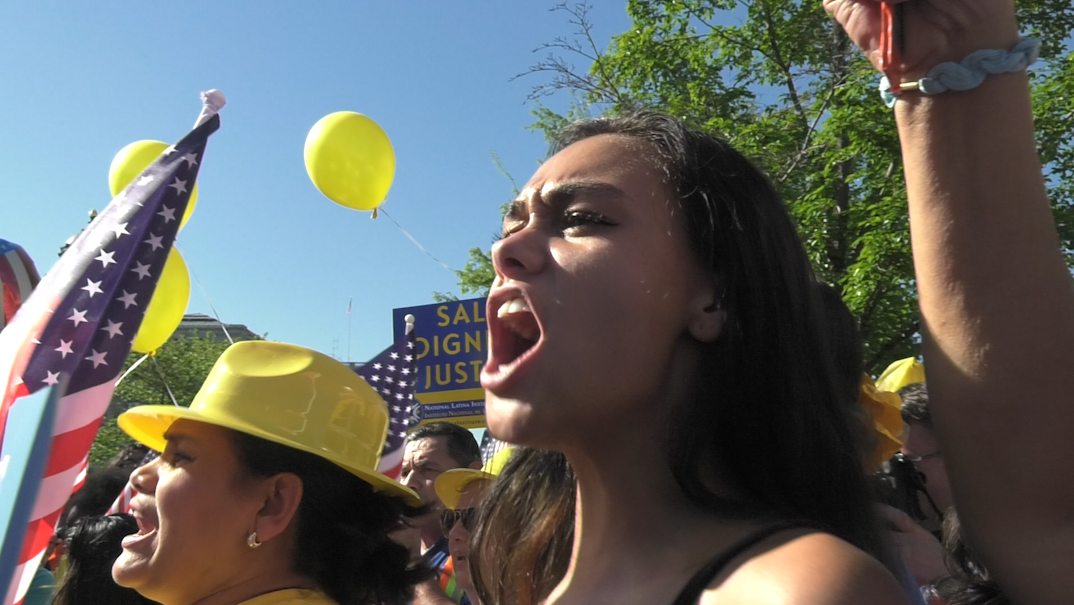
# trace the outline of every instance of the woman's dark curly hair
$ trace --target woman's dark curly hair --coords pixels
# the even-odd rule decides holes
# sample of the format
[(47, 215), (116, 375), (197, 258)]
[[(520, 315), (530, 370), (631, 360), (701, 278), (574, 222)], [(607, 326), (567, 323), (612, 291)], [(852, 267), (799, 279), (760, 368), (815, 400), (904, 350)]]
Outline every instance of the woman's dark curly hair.
[(972, 549), (965, 540), (961, 530), (961, 526), (956, 510), (951, 508), (945, 515), (943, 527), (944, 543), (944, 558), (950, 576), (939, 581), (932, 589), (937, 597), (947, 605), (1009, 605), (1010, 601), (1002, 592), (1000, 586), (991, 576), (988, 570), (976, 557)]
[(389, 538), (389, 533), (404, 526), (404, 516), (413, 516), (416, 511), (400, 498), (373, 489), (370, 484), (324, 458), (235, 431), (230, 431), (237, 449), (240, 463), (252, 476), (270, 477), (280, 473), (293, 473), (303, 481), (302, 498), (296, 514), (296, 547), (292, 557), (295, 572), (313, 580), (324, 593), (340, 605), (402, 605), (410, 602), (414, 585), (430, 577), (430, 569), (411, 566), (408, 549)]
[(121, 542), (124, 537), (138, 531), (137, 523), (131, 515), (83, 516), (64, 531), (69, 566), (64, 580), (53, 601), (53, 605), (75, 605), (105, 603), (112, 605), (154, 605), (153, 601), (141, 596), (137, 591), (117, 585), (112, 578), (111, 570), (114, 562), (122, 552)]

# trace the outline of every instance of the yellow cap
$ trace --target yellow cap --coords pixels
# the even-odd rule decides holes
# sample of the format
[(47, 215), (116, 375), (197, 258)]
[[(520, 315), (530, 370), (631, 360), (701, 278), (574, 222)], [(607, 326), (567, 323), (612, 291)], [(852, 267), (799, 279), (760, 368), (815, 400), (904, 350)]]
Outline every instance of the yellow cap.
[(348, 367), (318, 352), (293, 345), (262, 341), (247, 341), (232, 345), (219, 358), (189, 408), (161, 405), (137, 406), (120, 415), (117, 424), (131, 437), (152, 449), (163, 451), (166, 444), (163, 434), (175, 420), (186, 419), (228, 428), (322, 457), (352, 473), (375, 488), (404, 498), (414, 505), (421, 505), (415, 492), (376, 471), (387, 436), (389, 416), (386, 404), (366, 382)]
[(897, 392), (905, 386), (925, 382), (925, 367), (911, 357), (894, 362), (886, 368), (876, 381), (876, 387), (882, 391)]
[(514, 451), (514, 447), (509, 447), (500, 451), (480, 470), (468, 468), (457, 468), (446, 471), (438, 476), (435, 482), (435, 488), (437, 495), (445, 507), (451, 509), (456, 508), (463, 491), (467, 485), (478, 480), (491, 480), (496, 478), (506, 465)]

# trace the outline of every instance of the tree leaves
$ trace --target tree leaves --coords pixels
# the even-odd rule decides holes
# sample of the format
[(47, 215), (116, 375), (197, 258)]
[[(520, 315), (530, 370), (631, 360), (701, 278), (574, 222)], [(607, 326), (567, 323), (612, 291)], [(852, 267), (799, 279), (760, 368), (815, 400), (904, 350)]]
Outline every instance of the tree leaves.
[[(869, 371), (877, 372), (894, 359), (916, 354), (920, 336), (902, 162), (893, 116), (877, 96), (878, 75), (816, 1), (756, 0), (628, 0), (627, 11), (633, 22), (630, 30), (614, 36), (606, 52), (595, 45), (587, 4), (556, 5), (574, 28), (574, 38), (560, 38), (546, 46), (550, 56), (523, 74), (546, 78), (535, 85), (530, 98), (538, 102), (535, 127), (549, 136), (575, 117), (650, 108), (672, 114), (696, 128), (722, 137), (758, 163), (770, 176), (787, 203), (818, 276), (840, 287), (845, 301), (860, 320)], [(1019, 16), (1026, 32), (1044, 37), (1043, 62), (1033, 73), (1039, 148), (1047, 173), (1060, 234), (1069, 259), (1074, 260), (1074, 62), (1070, 47), (1074, 8), (1068, 0), (1027, 0), (1019, 3)], [(492, 277), (490, 258), (476, 248), (460, 278), (470, 289)], [(543, 97), (565, 94), (573, 100), (567, 116), (539, 104)], [(576, 63), (590, 65), (584, 73)]]

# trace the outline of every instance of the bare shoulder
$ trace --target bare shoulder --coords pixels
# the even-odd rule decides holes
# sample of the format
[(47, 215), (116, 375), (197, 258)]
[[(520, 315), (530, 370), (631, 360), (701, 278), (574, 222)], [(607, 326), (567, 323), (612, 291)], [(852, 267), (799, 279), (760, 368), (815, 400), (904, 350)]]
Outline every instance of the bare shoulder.
[(755, 605), (857, 605), (864, 603), (875, 605), (909, 605), (900, 583), (879, 561), (843, 540), (829, 534), (800, 531), (781, 534), (759, 545), (743, 556), (747, 559), (716, 579), (700, 600), (701, 605), (727, 605), (741, 603)]

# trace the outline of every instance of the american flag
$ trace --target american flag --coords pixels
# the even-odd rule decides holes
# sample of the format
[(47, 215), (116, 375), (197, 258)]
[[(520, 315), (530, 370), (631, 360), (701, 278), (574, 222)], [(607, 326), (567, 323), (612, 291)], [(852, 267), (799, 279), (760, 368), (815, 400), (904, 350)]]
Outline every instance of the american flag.
[(198, 126), (177, 144), (171, 147), (110, 203), (64, 254), (0, 336), (0, 384), (4, 385), (0, 402), (0, 429), (22, 430), (18, 426), (5, 427), (10, 407), (19, 405), (20, 398), (57, 383), (61, 375), (70, 376), (68, 387), (58, 404), (48, 461), (12, 584), (3, 604), (20, 603), (54, 532), (55, 526), (79, 474), (84, 471), (89, 451), (172, 245), (199, 169), (208, 136), (220, 126), (215, 110), (203, 113)]
[(404, 446), (408, 430), (410, 413), (414, 402), (414, 393), (417, 380), (417, 367), (413, 316), (408, 316), (404, 340), (383, 351), (370, 361), (356, 369), (357, 373), (382, 396), (389, 408), (389, 423), (387, 437), (378, 470), (382, 474), (397, 480), (401, 473)]
[(14, 317), (16, 311), (29, 296), (40, 280), (39, 275), (33, 262), (22, 247), (0, 238), (0, 287), (2, 287), (2, 300), (0, 300), (0, 330)]
[(486, 429), (482, 439), (481, 450), (482, 461), (483, 465), (487, 465), (497, 453), (505, 449), (512, 447), (512, 444), (492, 437), (491, 433)]
[[(139, 493), (129, 479), (126, 485), (115, 501), (106, 513), (106, 515), (119, 514), (129, 514), (131, 511), (131, 500)], [(138, 465), (140, 467), (148, 464), (160, 456), (160, 452), (151, 449), (140, 462)]]

